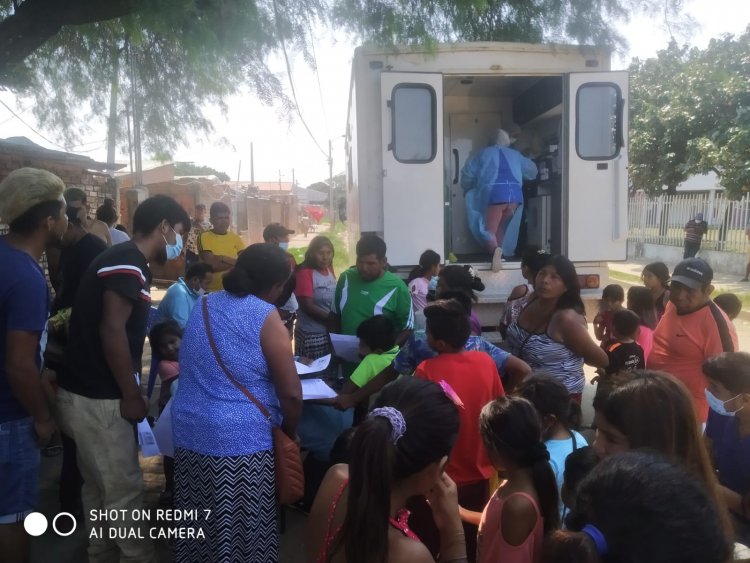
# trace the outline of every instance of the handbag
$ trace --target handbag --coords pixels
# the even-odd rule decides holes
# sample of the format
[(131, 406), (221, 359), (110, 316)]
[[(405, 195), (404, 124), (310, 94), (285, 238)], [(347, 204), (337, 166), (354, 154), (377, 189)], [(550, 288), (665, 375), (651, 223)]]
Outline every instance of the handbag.
[(202, 305), (205, 327), (210, 346), (219, 365), (232, 383), (236, 387), (256, 406), (271, 425), (273, 445), (275, 470), (275, 485), (278, 502), (283, 505), (295, 503), (304, 496), (304, 475), (300, 449), (299, 445), (286, 434), (279, 426), (273, 425), (269, 411), (233, 376), (221, 358), (211, 331), (208, 308), (207, 297), (203, 297)]

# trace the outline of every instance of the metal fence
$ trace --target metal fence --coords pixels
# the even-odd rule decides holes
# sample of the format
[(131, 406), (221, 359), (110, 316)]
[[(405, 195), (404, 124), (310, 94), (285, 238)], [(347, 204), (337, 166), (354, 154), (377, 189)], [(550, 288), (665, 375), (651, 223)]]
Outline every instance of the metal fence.
[(701, 245), (703, 249), (740, 253), (745, 252), (749, 245), (745, 231), (750, 227), (750, 194), (739, 200), (730, 200), (720, 193), (705, 194), (675, 195), (650, 198), (640, 195), (630, 198), (628, 211), (629, 221), (629, 241), (642, 244), (647, 243), (682, 247), (684, 243), (684, 225), (698, 213), (702, 213), (709, 227)]

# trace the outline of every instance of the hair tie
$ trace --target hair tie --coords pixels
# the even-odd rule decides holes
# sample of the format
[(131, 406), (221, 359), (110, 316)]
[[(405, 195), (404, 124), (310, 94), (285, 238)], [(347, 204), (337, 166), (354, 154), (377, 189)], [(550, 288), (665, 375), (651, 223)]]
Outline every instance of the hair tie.
[(444, 380), (440, 380), (438, 383), (447, 397), (458, 407), (465, 408), (465, 406), (461, 399), (449, 383)]
[(550, 456), (545, 444), (543, 442), (539, 442), (526, 452), (526, 454), (521, 458), (521, 462), (525, 465), (532, 465), (540, 461), (549, 461)]
[(397, 409), (393, 407), (381, 407), (372, 410), (368, 416), (373, 417), (377, 416), (386, 418), (392, 426), (391, 439), (394, 446), (404, 434), (406, 430), (406, 425), (405, 420), (401, 412)]
[(592, 540), (595, 545), (598, 555), (605, 555), (608, 551), (608, 546), (605, 538), (602, 532), (598, 528), (591, 524), (587, 524), (582, 528), (581, 532), (589, 536)]

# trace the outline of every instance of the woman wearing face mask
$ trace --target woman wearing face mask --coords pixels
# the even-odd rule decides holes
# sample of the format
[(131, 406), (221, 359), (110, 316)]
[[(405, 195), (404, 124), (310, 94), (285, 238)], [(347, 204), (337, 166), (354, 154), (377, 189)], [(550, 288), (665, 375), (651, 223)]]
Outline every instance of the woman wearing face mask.
[(721, 495), (732, 515), (738, 542), (750, 546), (750, 354), (743, 352), (723, 353), (723, 354), (705, 361), (703, 371), (707, 379), (706, 395), (710, 408), (705, 432), (718, 474)]
[[(172, 406), (175, 452), (175, 508), (197, 510), (200, 520), (182, 522), (185, 527), (202, 528), (205, 538), (178, 539), (175, 545), (176, 561), (277, 561), (279, 557), (272, 435), (272, 425), (280, 424), (286, 434), (295, 439), (302, 406), (301, 386), (294, 364), (290, 340), (274, 304), (279, 299), (291, 274), (287, 254), (275, 244), (253, 244), (239, 255), (236, 266), (223, 277), (224, 290), (203, 297), (187, 324), (181, 345), (180, 362), (180, 383)], [(269, 421), (241, 389), (251, 392), (271, 415)], [(211, 518), (202, 518), (205, 510), (211, 510)]]

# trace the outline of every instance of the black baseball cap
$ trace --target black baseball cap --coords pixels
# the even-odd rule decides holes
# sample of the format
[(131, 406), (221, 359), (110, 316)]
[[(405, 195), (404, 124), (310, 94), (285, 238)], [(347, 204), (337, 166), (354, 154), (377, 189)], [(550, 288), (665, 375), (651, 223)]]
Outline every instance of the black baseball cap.
[(296, 233), (295, 231), (288, 228), (277, 222), (275, 223), (271, 223), (266, 226), (263, 231), (263, 237), (264, 241), (276, 238), (276, 239), (285, 237), (285, 236)]
[(713, 271), (707, 262), (699, 258), (690, 258), (682, 261), (675, 267), (670, 281), (679, 283), (693, 289), (703, 288), (711, 283), (713, 278)]

